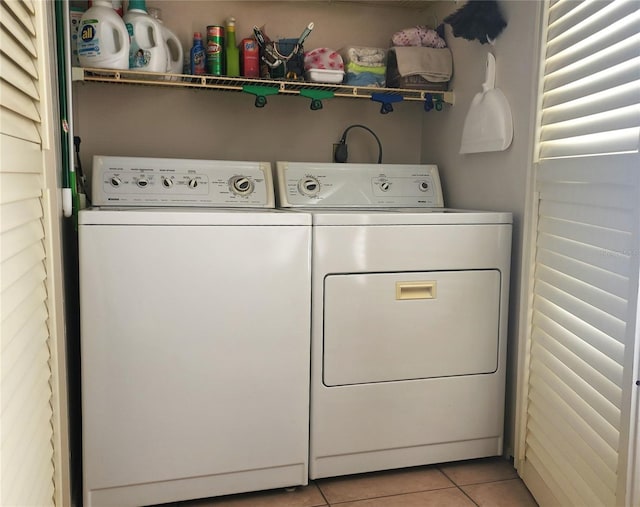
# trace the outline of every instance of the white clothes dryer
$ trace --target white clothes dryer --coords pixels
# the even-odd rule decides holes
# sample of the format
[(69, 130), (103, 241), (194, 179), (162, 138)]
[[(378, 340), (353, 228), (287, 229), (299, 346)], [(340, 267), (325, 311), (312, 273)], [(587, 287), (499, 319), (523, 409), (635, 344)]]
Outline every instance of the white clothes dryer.
[(140, 506), (308, 483), (309, 331), (310, 321), (310, 217), (274, 210), (270, 163), (112, 157), (94, 158), (93, 198), (100, 206), (79, 212), (84, 506)]
[(428, 165), (325, 164), (278, 162), (276, 176), (280, 207), (312, 214), (312, 340), (310, 446), (310, 478), (317, 478), (496, 455), (502, 453), (503, 437), (507, 317), (512, 217), (509, 213), (444, 209), (437, 166)]

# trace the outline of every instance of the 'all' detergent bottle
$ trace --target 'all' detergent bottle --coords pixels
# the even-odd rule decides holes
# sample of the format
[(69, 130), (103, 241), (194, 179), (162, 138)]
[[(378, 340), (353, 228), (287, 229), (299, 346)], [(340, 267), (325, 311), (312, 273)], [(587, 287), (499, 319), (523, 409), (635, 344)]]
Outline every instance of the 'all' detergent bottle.
[(130, 44), (127, 29), (122, 19), (113, 8), (110, 0), (94, 0), (93, 4), (82, 16), (79, 24), (77, 44), (78, 59), (81, 67), (92, 67), (110, 69), (119, 69), (123, 70), (129, 68), (129, 54)]
[(130, 37), (129, 60), (129, 69), (133, 70), (166, 73), (168, 61), (167, 50), (162, 25), (147, 13), (146, 9), (145, 0), (130, 0), (127, 12), (123, 18)]

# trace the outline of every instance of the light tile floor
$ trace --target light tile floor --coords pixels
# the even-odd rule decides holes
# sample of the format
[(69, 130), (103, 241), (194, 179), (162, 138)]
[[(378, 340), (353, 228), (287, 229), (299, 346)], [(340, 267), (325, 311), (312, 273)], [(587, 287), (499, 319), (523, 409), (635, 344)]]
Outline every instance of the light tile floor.
[(304, 487), (299, 487), (292, 491), (278, 490), (242, 494), (171, 504), (178, 507), (371, 507), (536, 507), (537, 504), (517, 474), (510, 462), (501, 458), (488, 458), (451, 463), (316, 480)]

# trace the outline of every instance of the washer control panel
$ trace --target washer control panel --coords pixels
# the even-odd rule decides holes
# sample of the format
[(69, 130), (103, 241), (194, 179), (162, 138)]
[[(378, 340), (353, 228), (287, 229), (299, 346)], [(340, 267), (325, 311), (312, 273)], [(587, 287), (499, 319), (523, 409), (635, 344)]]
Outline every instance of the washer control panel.
[(276, 175), (278, 203), (280, 207), (363, 208), (361, 207), (382, 208), (418, 207), (439, 208), (444, 206), (441, 185), (437, 166), (421, 164), (347, 164), (322, 163), (277, 162)]
[(99, 206), (163, 206), (244, 207), (256, 207), (271, 208), (275, 207), (271, 166), (266, 162), (202, 160), (105, 156), (94, 156), (92, 171), (92, 204)]

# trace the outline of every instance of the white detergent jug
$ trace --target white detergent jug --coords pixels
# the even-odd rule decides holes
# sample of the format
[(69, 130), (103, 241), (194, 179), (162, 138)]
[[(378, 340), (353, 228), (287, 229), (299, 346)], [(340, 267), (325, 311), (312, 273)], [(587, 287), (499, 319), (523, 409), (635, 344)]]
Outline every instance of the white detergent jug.
[(81, 66), (111, 69), (128, 69), (130, 44), (129, 37), (125, 23), (112, 7), (111, 0), (94, 0), (93, 5), (81, 17), (78, 31), (77, 48), (79, 62)]
[(148, 15), (146, 11), (145, 0), (130, 0), (129, 7), (124, 19), (130, 38), (129, 61), (129, 69), (134, 70), (165, 73), (167, 69), (167, 46), (164, 39), (163, 28), (159, 22)]
[(178, 38), (173, 31), (163, 26), (163, 30), (165, 41), (167, 48), (167, 72), (170, 73), (180, 74), (183, 70), (183, 62), (184, 54), (182, 46)]
[[(163, 29), (163, 38), (167, 47), (167, 73), (174, 73), (178, 74), (183, 73), (184, 58), (183, 49), (178, 38), (173, 31), (165, 26), (161, 16), (161, 9), (154, 7), (150, 7), (148, 10), (148, 14), (162, 25)], [(167, 79), (177, 79), (167, 77)]]

